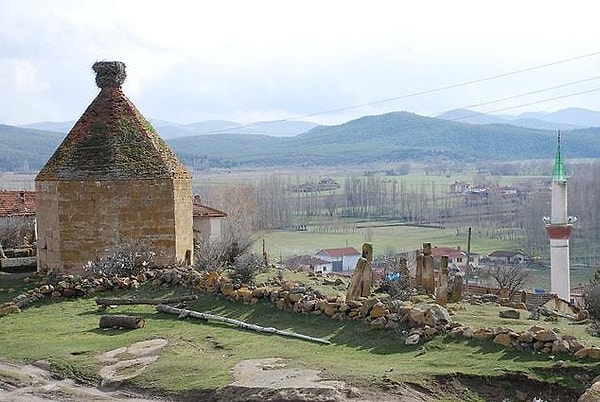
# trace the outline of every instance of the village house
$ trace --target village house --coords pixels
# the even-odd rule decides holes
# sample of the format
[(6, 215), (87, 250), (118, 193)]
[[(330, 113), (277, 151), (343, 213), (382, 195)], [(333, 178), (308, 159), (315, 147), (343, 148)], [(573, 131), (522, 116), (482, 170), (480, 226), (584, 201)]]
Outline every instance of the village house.
[(450, 184), (449, 192), (455, 194), (461, 194), (471, 188), (471, 186), (469, 183), (462, 181), (456, 181)]
[(303, 255), (301, 256), (297, 256), (286, 259), (284, 265), (290, 269), (292, 269), (304, 271), (308, 271), (316, 273), (327, 273), (332, 272), (332, 262), (324, 260), (320, 258), (308, 255)]
[(358, 261), (361, 256), (361, 253), (353, 247), (345, 247), (343, 248), (335, 248), (323, 249), (316, 253), (315, 256), (325, 261), (332, 263), (331, 271), (336, 272), (350, 271), (354, 270)]
[(498, 250), (493, 252), (488, 255), (490, 261), (495, 262), (500, 262), (514, 264), (521, 264), (530, 261), (528, 257), (522, 253), (517, 251), (508, 251)]
[[(434, 246), (432, 252), (436, 266), (440, 264), (442, 256), (448, 256), (448, 263), (451, 270), (454, 269), (456, 273), (460, 272), (462, 275), (466, 274), (467, 264), (467, 253), (458, 246), (457, 247), (439, 246)], [(479, 267), (480, 255), (476, 253), (471, 253), (470, 255), (471, 267)]]
[(35, 250), (34, 244), (36, 239), (35, 228), (35, 194), (31, 191), (14, 191), (2, 190), (0, 193), (0, 268), (3, 270), (20, 266), (35, 267), (36, 263)]
[(196, 244), (206, 242), (213, 242), (222, 240), (225, 220), (228, 215), (224, 212), (219, 210), (202, 204), (200, 196), (196, 195), (193, 201), (193, 225), (194, 241)]
[(31, 217), (35, 216), (35, 192), (31, 191), (24, 191), (20, 190), (16, 191), (8, 190), (2, 190), (0, 193), (0, 218), (3, 218), (19, 216), (27, 216)]

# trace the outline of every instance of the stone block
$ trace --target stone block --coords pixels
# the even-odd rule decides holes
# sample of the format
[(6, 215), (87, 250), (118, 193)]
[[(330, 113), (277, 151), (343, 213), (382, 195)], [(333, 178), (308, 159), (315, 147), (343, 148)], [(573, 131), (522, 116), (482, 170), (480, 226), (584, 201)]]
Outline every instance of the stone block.
[(499, 312), (499, 317), (501, 318), (514, 319), (520, 319), (520, 313), (518, 310), (512, 309), (508, 309), (510, 310), (504, 310)]

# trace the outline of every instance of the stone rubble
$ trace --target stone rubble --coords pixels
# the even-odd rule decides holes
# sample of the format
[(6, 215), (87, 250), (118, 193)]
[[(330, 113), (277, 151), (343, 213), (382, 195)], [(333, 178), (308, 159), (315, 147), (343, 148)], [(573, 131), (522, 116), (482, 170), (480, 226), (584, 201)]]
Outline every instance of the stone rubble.
[[(355, 300), (347, 300), (343, 292), (327, 297), (320, 291), (311, 287), (287, 281), (280, 282), (276, 277), (268, 284), (254, 286), (234, 284), (229, 278), (216, 272), (201, 272), (189, 267), (178, 267), (146, 271), (136, 276), (122, 277), (84, 277), (77, 275), (46, 276), (41, 285), (14, 298), (11, 302), (0, 305), (0, 316), (17, 312), (33, 303), (42, 300), (55, 300), (63, 298), (89, 297), (101, 292), (118, 289), (135, 289), (147, 282), (156, 287), (181, 286), (203, 292), (214, 294), (248, 304), (255, 304), (262, 301), (270, 302), (282, 310), (305, 314), (323, 315), (338, 320), (360, 320), (374, 329), (391, 330), (402, 330), (406, 344), (419, 344), (440, 333), (445, 333), (452, 337), (489, 341), (507, 348), (555, 355), (568, 353), (576, 358), (586, 358), (600, 360), (600, 347), (588, 347), (573, 336), (561, 334), (536, 324), (528, 330), (517, 332), (508, 327), (472, 328), (453, 321), (447, 309), (435, 303), (414, 303), (409, 301), (381, 300), (374, 296), (368, 298), (360, 297)], [(493, 303), (498, 300), (491, 296), (473, 298), (472, 303)], [(514, 309), (511, 314), (516, 317)]]

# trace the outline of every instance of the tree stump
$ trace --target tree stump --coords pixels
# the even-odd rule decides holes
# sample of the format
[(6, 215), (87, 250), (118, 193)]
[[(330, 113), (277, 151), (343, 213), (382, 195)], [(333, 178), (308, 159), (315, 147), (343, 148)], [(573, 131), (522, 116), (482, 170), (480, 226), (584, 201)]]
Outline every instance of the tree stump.
[(100, 317), (99, 326), (101, 328), (119, 328), (134, 329), (143, 328), (145, 324), (145, 320), (141, 317), (121, 315), (103, 315)]

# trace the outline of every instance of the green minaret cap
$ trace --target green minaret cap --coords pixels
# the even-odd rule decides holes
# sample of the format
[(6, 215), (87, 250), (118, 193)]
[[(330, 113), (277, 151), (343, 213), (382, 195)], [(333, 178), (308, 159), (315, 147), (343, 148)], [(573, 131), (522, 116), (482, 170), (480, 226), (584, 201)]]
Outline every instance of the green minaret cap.
[(560, 130), (558, 133), (558, 143), (557, 148), (554, 165), (552, 182), (567, 182), (567, 175), (566, 170), (563, 163), (561, 153), (561, 143)]

